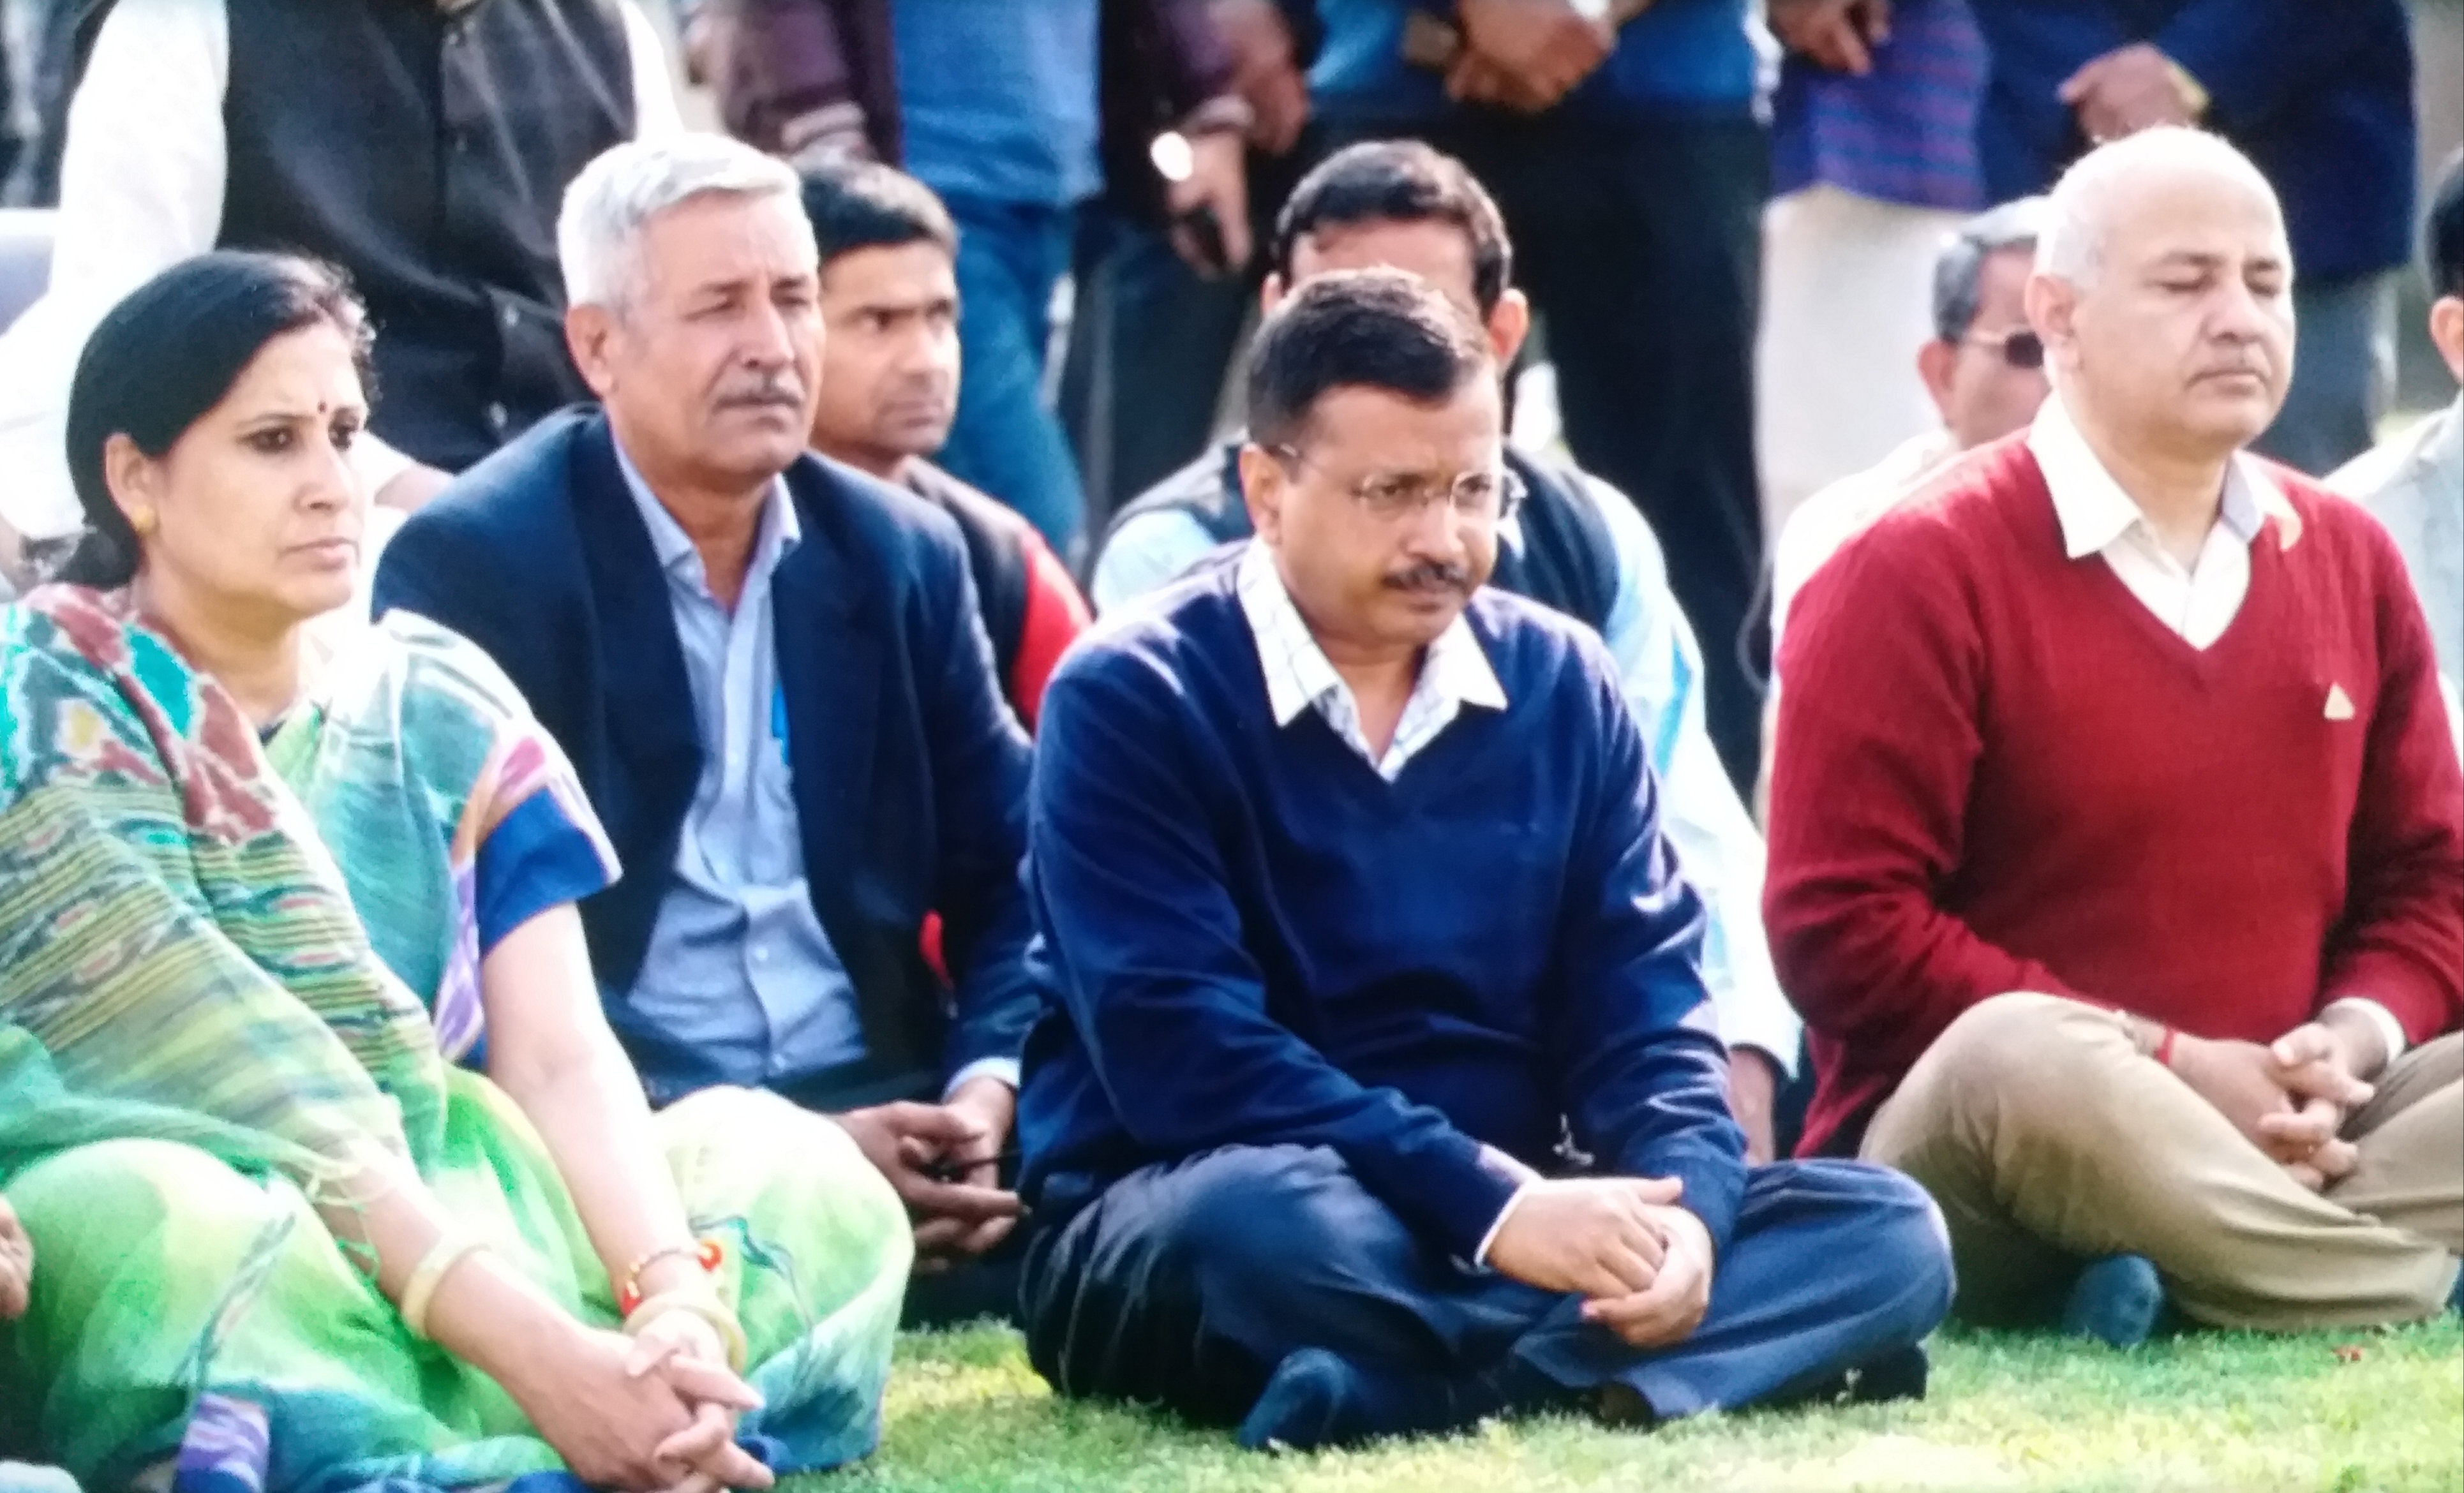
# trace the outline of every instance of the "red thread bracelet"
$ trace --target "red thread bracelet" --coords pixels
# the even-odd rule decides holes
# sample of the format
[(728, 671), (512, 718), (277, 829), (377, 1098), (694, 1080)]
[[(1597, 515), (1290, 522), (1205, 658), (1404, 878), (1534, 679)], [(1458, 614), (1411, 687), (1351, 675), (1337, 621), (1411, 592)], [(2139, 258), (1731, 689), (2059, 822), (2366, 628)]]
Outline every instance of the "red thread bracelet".
[(2173, 1027), (2166, 1026), (2152, 1055), (2161, 1065), (2168, 1069), (2172, 1067), (2172, 1057), (2178, 1033)]
[(724, 1260), (724, 1248), (716, 1239), (704, 1239), (692, 1245), (671, 1245), (647, 1253), (629, 1267), (618, 1291), (617, 1302), (620, 1317), (628, 1318), (643, 1304), (644, 1294), (640, 1288), (640, 1277), (651, 1265), (671, 1258), (691, 1258), (708, 1273), (716, 1273)]

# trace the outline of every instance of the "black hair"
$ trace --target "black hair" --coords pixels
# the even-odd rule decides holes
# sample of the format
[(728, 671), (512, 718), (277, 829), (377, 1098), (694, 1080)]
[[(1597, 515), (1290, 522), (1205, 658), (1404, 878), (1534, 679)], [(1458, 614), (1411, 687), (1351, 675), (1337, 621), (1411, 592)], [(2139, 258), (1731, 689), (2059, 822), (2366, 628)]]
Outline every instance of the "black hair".
[(2424, 238), (2425, 259), (2431, 274), (2433, 296), (2464, 296), (2464, 148), (2450, 156), (2433, 195), (2425, 222)]
[(1417, 276), (1385, 268), (1336, 273), (1312, 278), (1291, 294), (1262, 325), (1251, 350), (1245, 388), (1252, 439), (1268, 448), (1298, 444), (1319, 402), (1337, 387), (1365, 387), (1385, 390), (1419, 404), (1434, 404), (1450, 398), (1477, 379), (1495, 377), (1493, 355), (1485, 336), (1454, 302)]
[(1496, 308), (1511, 280), (1511, 248), (1501, 211), (1488, 192), (1461, 162), (1416, 141), (1363, 142), (1336, 152), (1306, 175), (1295, 187), (1278, 217), (1271, 245), (1271, 267), (1288, 286), (1294, 280), (1293, 260), (1300, 239), (1339, 228), (1375, 222), (1448, 224), (1463, 233), (1470, 251), (1475, 302), (1484, 318)]
[(325, 321), (346, 333), (365, 377), (369, 339), (363, 309), (338, 270), (309, 259), (259, 252), (218, 252), (182, 261), (153, 277), (112, 308), (87, 340), (72, 381), (66, 425), (67, 466), (88, 527), (61, 571), (65, 582), (106, 589), (126, 585), (137, 573), (139, 538), (107, 486), (104, 452), (113, 435), (126, 435), (148, 458), (159, 458), (224, 398), (265, 346), (283, 336)]
[(860, 250), (930, 243), (955, 257), (958, 241), (954, 221), (940, 199), (920, 181), (891, 167), (871, 161), (834, 162), (806, 170), (802, 177), (801, 201), (816, 233), (823, 263)]

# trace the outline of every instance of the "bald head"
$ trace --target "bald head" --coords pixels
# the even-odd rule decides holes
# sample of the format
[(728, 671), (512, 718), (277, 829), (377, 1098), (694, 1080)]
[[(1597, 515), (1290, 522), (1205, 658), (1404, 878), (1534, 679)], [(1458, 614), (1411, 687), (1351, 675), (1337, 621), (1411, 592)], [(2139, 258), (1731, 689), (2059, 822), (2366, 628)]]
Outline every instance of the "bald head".
[(2085, 288), (2098, 278), (2114, 224), (2144, 219), (2150, 205), (2185, 188), (2206, 192), (2221, 189), (2265, 205), (2281, 219), (2273, 188), (2250, 159), (2220, 137), (2187, 127), (2164, 126), (2145, 130), (2098, 147), (2071, 166), (2051, 192), (2037, 250), (2037, 270)]
[(2204, 460), (2248, 444), (2272, 423), (2290, 379), (2293, 360), (2292, 265), (2281, 211), (2273, 189), (2248, 159), (2220, 138), (2168, 126), (2145, 131), (2099, 147), (2071, 168), (2053, 191), (2027, 299), (2028, 319), (2044, 340), (2054, 385), (2073, 413), (2116, 442)]

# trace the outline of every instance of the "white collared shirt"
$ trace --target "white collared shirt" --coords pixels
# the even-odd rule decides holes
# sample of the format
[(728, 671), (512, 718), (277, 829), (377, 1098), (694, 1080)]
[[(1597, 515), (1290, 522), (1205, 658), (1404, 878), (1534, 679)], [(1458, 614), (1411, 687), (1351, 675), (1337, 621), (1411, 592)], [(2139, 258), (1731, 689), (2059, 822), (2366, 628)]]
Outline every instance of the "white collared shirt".
[(2289, 512), (2280, 492), (2252, 458), (2238, 452), (2228, 466), (2219, 517), (2191, 565), (2186, 567), (2166, 547), (2143, 511), (2101, 462), (2056, 393), (2042, 406), (2027, 439), (2048, 484), (2068, 554), (2074, 560), (2099, 555), (2141, 603), (2195, 648), (2205, 650), (2225, 632), (2247, 596), (2251, 577), (2250, 545), (2270, 515)]
[(1237, 594), (1258, 648), (1271, 712), (1278, 727), (1287, 727), (1306, 710), (1313, 707), (1336, 734), (1387, 781), (1395, 781), (1412, 758), (1433, 742), (1466, 706), (1501, 712), (1508, 705), (1504, 690), (1467, 621), (1459, 615), (1426, 649), (1420, 672), (1389, 745), (1381, 756), (1365, 739), (1354, 696), (1315, 640), (1292, 600), (1266, 546), (1253, 540), (1241, 557), (1236, 576)]
[[(2253, 457), (2237, 451), (2228, 465), (2218, 520), (2211, 529), (2194, 562), (2187, 568), (2166, 549), (2143, 511), (2101, 462), (2056, 392), (2041, 407), (2027, 440), (2047, 483), (2067, 553), (2074, 561), (2099, 557), (2150, 612), (2197, 649), (2206, 650), (2227, 630), (2247, 597), (2251, 581), (2251, 545), (2271, 516), (2286, 526), (2299, 523), (2282, 493)], [(2408, 1045), (2403, 1026), (2384, 1005), (2365, 999), (2345, 998), (2327, 1008), (2349, 1007), (2368, 1019), (2381, 1034), (2390, 1063)]]

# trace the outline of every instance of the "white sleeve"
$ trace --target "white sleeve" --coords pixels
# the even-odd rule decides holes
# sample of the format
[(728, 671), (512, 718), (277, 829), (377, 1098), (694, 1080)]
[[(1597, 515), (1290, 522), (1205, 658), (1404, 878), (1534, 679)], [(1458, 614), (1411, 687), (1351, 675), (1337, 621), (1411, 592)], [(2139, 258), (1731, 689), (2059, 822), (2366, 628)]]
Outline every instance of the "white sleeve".
[(622, 0), (621, 7), (628, 50), (635, 112), (635, 139), (648, 140), (675, 135), (683, 131), (667, 49), (655, 26), (640, 9), (639, 0)]
[(28, 538), (55, 538), (76, 532), (82, 517), (69, 482), (63, 450), (69, 386), (88, 335), (118, 300), (165, 267), (213, 248), (220, 232), (228, 168), (223, 105), (229, 69), (227, 14), (222, 0), (121, 0), (103, 22), (68, 114), (51, 276), (46, 293), (0, 340), (0, 468), (11, 479), (0, 487), (0, 516)]
[(1581, 491), (1597, 505), (1617, 557), (1618, 583), (1604, 635), (1660, 781), (1661, 825), (1683, 874), (1702, 899), (1707, 913), (1701, 970), (1727, 1045), (1763, 1050), (1787, 1076), (1795, 1071), (1803, 1022), (1779, 987), (1762, 915), (1766, 846), (1708, 736), (1703, 692), (1705, 673), (1698, 644), (1667, 582), (1664, 556), (1647, 523), (1621, 492), (1585, 475)]

